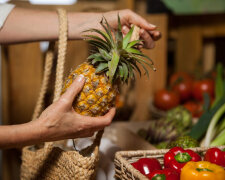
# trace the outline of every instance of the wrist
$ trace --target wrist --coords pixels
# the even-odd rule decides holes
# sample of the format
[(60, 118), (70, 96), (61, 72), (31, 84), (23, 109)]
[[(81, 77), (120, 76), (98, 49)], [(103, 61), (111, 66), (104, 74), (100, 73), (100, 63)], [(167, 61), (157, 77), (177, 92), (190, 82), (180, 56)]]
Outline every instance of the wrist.
[(96, 28), (98, 29), (102, 27), (99, 24), (100, 20), (101, 22), (102, 14), (100, 13), (79, 13), (69, 12), (68, 15), (68, 38), (72, 40), (75, 39), (82, 39), (83, 31), (87, 30), (91, 28)]

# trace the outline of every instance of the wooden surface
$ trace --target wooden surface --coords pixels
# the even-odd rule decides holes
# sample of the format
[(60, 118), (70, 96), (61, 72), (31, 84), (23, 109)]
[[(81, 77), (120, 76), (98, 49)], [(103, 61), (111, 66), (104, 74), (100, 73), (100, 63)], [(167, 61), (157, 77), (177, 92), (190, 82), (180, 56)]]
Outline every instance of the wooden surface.
[(8, 55), (9, 67), (9, 76), (10, 88), (9, 92), (10, 102), (9, 107), (10, 105), (10, 115), (11, 123), (17, 122), (18, 123), (23, 123), (29, 121), (32, 115), (33, 110), (38, 96), (41, 82), (42, 78), (43, 60), (42, 55), (40, 51), (39, 43), (34, 43), (30, 44), (25, 44), (9, 46), (8, 51), (9, 57)]
[(133, 0), (119, 0), (117, 5), (118, 9), (129, 9), (134, 10), (135, 8), (135, 1)]
[[(213, 39), (223, 37), (225, 37), (225, 21), (224, 23), (225, 14), (216, 14), (212, 15), (206, 15), (184, 16), (171, 16), (169, 22), (170, 22), (169, 27), (170, 27), (168, 32), (170, 38), (175, 40), (177, 45), (176, 44), (175, 59), (175, 64), (176, 70), (181, 71), (193, 72), (197, 70), (197, 65), (201, 72), (205, 72), (212, 69), (215, 63), (215, 46), (213, 43)], [(204, 43), (207, 39), (212, 39), (211, 43)]]
[(212, 42), (208, 42), (204, 44), (203, 49), (203, 60), (204, 58), (203, 65), (203, 72), (206, 73), (212, 70), (212, 67), (214, 67), (216, 62), (216, 48), (214, 43)]
[(176, 70), (178, 71), (182, 71), (193, 72), (195, 71), (198, 64), (201, 59), (202, 53), (202, 44), (203, 42), (201, 30), (199, 27), (200, 26), (194, 26), (188, 27), (184, 26), (180, 27), (179, 26), (178, 33), (176, 51)]

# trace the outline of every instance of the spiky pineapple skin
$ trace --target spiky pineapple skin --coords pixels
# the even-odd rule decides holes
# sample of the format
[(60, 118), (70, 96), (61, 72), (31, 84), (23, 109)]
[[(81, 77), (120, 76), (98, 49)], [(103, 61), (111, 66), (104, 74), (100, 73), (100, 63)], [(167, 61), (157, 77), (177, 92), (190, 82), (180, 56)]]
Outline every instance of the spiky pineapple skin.
[(72, 71), (65, 81), (64, 87), (63, 88), (62, 93), (64, 93), (68, 87), (72, 84), (73, 80), (75, 80), (77, 76), (81, 74), (84, 75), (85, 79), (85, 83), (83, 89), (75, 99), (73, 103), (73, 107), (76, 112), (82, 115), (95, 117), (96, 116), (101, 116), (107, 113), (109, 109), (115, 105), (115, 98), (118, 92), (118, 89), (116, 84), (114, 84), (110, 83), (104, 73), (98, 74), (95, 73), (95, 67), (89, 63), (85, 62), (77, 67), (76, 69)]

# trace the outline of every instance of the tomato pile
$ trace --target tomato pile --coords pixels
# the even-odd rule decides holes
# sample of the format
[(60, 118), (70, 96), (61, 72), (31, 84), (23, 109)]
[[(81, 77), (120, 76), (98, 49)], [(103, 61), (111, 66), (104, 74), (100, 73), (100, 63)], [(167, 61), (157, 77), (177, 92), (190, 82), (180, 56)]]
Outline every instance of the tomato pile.
[(190, 74), (182, 72), (177, 72), (172, 75), (169, 79), (169, 83), (168, 88), (162, 89), (156, 92), (154, 98), (154, 105), (158, 108), (162, 110), (166, 111), (175, 107), (181, 104), (187, 109), (191, 112), (193, 117), (200, 117), (203, 112), (203, 107), (204, 95), (206, 92), (209, 96), (212, 104), (214, 97), (214, 79), (212, 78), (194, 79)]
[(210, 179), (214, 180), (225, 180), (225, 151), (223, 151), (218, 148), (210, 148), (206, 153), (203, 160), (200, 155), (189, 149), (185, 150), (179, 147), (174, 147), (167, 152), (164, 156), (164, 167), (163, 169), (158, 160), (154, 158), (142, 158), (135, 162), (131, 165), (138, 170), (150, 180), (206, 180)]

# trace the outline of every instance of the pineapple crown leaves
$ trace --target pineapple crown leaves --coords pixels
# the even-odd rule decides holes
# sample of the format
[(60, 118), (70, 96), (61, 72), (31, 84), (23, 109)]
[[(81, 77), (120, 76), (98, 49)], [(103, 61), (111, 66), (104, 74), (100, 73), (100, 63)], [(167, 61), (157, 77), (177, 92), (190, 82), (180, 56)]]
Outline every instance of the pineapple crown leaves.
[(118, 14), (118, 26), (117, 31), (110, 27), (110, 26), (104, 16), (100, 23), (104, 30), (94, 29), (90, 29), (84, 32), (93, 32), (98, 35), (84, 35), (85, 40), (86, 40), (93, 46), (97, 48), (88, 58), (89, 62), (96, 67), (96, 73), (105, 73), (108, 77), (111, 83), (119, 79), (123, 82), (128, 82), (128, 79), (134, 79), (135, 77), (134, 72), (137, 71), (141, 77), (141, 71), (139, 65), (144, 69), (146, 75), (149, 77), (148, 69), (147, 69), (146, 65), (150, 67), (154, 70), (156, 69), (153, 66), (153, 61), (147, 56), (142, 53), (137, 47), (143, 40), (138, 40), (130, 41), (132, 34), (134, 30), (133, 26), (123, 38), (121, 22)]

